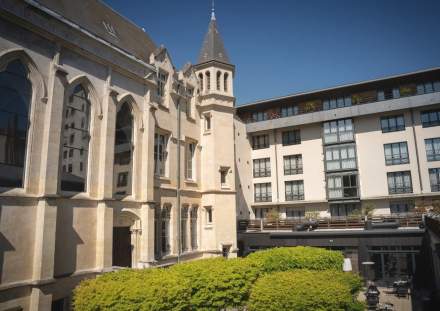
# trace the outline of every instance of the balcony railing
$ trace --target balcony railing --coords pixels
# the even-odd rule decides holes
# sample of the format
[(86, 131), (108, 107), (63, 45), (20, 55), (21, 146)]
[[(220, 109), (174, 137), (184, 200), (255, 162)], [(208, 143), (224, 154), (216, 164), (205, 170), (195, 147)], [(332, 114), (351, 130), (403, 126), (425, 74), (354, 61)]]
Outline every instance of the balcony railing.
[(366, 220), (364, 216), (344, 216), (321, 218), (314, 220), (310, 220), (305, 218), (272, 220), (268, 219), (240, 220), (238, 224), (239, 231), (255, 232), (264, 231), (309, 231), (319, 229), (360, 229), (368, 227), (367, 220), (375, 225), (376, 224), (394, 224), (399, 227), (418, 227), (422, 222), (422, 214), (414, 213), (406, 213), (397, 215), (377, 216), (371, 217)]
[[(255, 118), (251, 113), (242, 116), (242, 120), (246, 123), (251, 123), (282, 118), (297, 115), (326, 110), (330, 110), (352, 106), (366, 104), (400, 98), (408, 97), (432, 93), (440, 92), (440, 81), (433, 82), (428, 82), (424, 84), (416, 85), (417, 84), (406, 85), (402, 85), (392, 89), (376, 90), (367, 91), (348, 95), (348, 98), (351, 98), (349, 105), (330, 107), (327, 99), (323, 100), (319, 99), (306, 102), (295, 103), (289, 106), (279, 108), (264, 110), (263, 114), (259, 110), (259, 114), (255, 114)], [(282, 113), (289, 107), (295, 107), (295, 109), (291, 109), (292, 113)], [(423, 86), (430, 84), (428, 88)]]

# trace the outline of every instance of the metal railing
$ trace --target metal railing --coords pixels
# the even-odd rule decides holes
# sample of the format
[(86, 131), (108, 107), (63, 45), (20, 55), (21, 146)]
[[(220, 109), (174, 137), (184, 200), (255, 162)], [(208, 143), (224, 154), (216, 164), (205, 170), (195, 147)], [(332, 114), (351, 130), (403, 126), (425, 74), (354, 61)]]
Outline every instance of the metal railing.
[(318, 229), (336, 229), (365, 228), (367, 225), (367, 220), (374, 224), (395, 224), (399, 227), (418, 227), (422, 222), (422, 214), (416, 213), (406, 213), (408, 214), (376, 216), (365, 218), (365, 216), (343, 216), (312, 219), (301, 218), (289, 219), (265, 219), (239, 220), (238, 225), (239, 231), (276, 231), (281, 230), (302, 231), (306, 231)]

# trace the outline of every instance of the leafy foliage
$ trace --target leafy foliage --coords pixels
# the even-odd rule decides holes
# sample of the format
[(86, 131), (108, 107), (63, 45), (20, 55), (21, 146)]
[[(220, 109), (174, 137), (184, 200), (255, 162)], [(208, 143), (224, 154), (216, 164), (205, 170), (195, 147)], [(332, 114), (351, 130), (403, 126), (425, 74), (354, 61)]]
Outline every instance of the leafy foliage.
[(164, 311), (173, 310), (188, 310), (191, 293), (189, 281), (163, 269), (135, 270), (126, 269), (121, 271), (104, 274), (94, 279), (83, 281), (74, 291), (74, 306), (75, 310), (87, 311), (98, 310), (116, 310), (120, 311), (139, 310)]
[(328, 250), (320, 248), (298, 246), (296, 247), (287, 247), (275, 248), (256, 252), (249, 255), (246, 259), (251, 261), (259, 267), (264, 272), (269, 272), (285, 271), (295, 269), (326, 270), (326, 269), (341, 270), (343, 262), (343, 256), (341, 252)]
[(249, 311), (281, 311), (285, 310), (294, 311), (322, 311), (326, 310), (337, 311), (346, 311), (363, 310), (363, 305), (358, 302), (355, 302), (353, 294), (356, 290), (351, 286), (361, 281), (352, 274), (345, 274), (342, 272), (332, 270), (324, 271), (295, 270), (272, 273), (258, 279), (253, 287), (248, 305)]
[[(288, 270), (295, 270), (298, 283), (305, 282), (305, 286), (310, 286), (311, 270), (319, 270), (319, 274), (330, 279), (334, 283), (322, 283), (318, 289), (325, 292), (336, 284), (342, 289), (337, 294), (345, 299), (346, 294), (350, 297), (358, 291), (361, 285), (359, 278), (355, 277), (351, 274), (340, 273), (342, 266), (343, 258), (341, 252), (309, 247), (292, 247), (288, 248), (278, 248), (256, 252), (245, 258), (232, 259), (228, 260), (221, 258), (199, 260), (175, 265), (166, 269), (159, 268), (155, 269), (138, 270), (126, 269), (101, 275), (94, 279), (84, 281), (74, 290), (74, 309), (78, 311), (113, 310), (123, 311), (134, 310), (169, 311), (204, 310), (208, 311), (244, 307), (248, 305), (250, 294), (263, 289), (253, 289), (254, 284), (259, 284), (259, 278), (265, 279), (270, 273)], [(289, 293), (290, 289), (285, 287), (283, 291)], [(254, 299), (257, 307), (260, 302)], [(307, 269), (298, 271), (294, 269)]]
[(251, 288), (258, 276), (259, 272), (255, 266), (251, 265), (246, 261), (242, 259), (234, 259), (228, 260), (220, 258), (195, 261), (181, 264), (172, 267), (170, 270), (182, 276), (190, 282), (191, 290), (191, 306), (196, 310), (218, 310), (229, 307), (236, 307), (244, 305), (248, 299)]

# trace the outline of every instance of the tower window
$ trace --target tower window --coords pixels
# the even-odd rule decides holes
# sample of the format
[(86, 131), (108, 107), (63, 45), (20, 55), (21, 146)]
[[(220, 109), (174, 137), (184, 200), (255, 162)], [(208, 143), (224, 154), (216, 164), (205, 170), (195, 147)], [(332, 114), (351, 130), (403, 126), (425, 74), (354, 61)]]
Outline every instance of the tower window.
[(199, 74), (200, 84), (200, 89), (203, 93), (204, 87), (204, 83), (203, 74), (201, 73)]
[(210, 72), (207, 72), (205, 73), (206, 77), (206, 89), (209, 90), (211, 89), (210, 82)]
[(221, 72), (219, 71), (217, 71), (216, 80), (216, 86), (218, 91), (220, 91), (221, 86), (220, 88), (221, 75)]
[(228, 73), (225, 73), (224, 76), (224, 91), (227, 92), (228, 92)]
[(205, 131), (210, 131), (211, 129), (211, 115), (207, 114), (204, 116), (205, 120)]

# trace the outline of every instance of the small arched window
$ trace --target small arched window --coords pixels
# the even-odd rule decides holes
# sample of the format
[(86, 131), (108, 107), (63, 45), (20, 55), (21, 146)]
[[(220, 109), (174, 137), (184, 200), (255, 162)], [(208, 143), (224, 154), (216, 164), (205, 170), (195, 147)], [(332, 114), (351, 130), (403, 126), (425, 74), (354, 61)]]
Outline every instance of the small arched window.
[(208, 71), (205, 73), (206, 77), (206, 85), (207, 83), (206, 89), (209, 90), (211, 89), (210, 80), (210, 72)]
[(219, 92), (221, 88), (220, 83), (221, 85), (221, 72), (219, 71), (217, 71), (216, 78), (216, 87)]
[(133, 157), (133, 151), (134, 147), (133, 142), (133, 115), (129, 103), (125, 102), (119, 107), (116, 118), (115, 139), (114, 154), (113, 183), (114, 195), (124, 196), (132, 194)]
[(199, 74), (200, 84), (200, 89), (203, 93), (204, 87), (204, 83), (203, 74), (201, 73)]
[[(90, 123), (91, 108), (88, 92), (80, 83), (73, 88), (64, 107), (64, 114), (62, 140), (62, 154), (68, 153), (69, 157), (60, 161), (60, 170), (61, 182), (60, 186), (62, 191), (86, 192), (86, 185), (90, 137), (89, 129)], [(68, 167), (65, 172), (62, 167)]]
[(11, 61), (4, 71), (0, 72), (0, 186), (7, 187), (23, 187), (25, 161), (27, 140), (27, 136), (29, 121), (29, 109), (32, 91), (32, 85), (28, 78), (28, 69), (18, 60)]
[(228, 92), (228, 73), (225, 73), (224, 76), (224, 91), (227, 92)]

